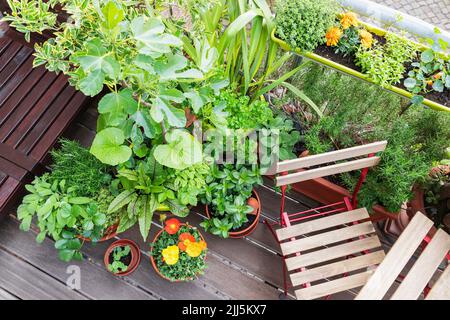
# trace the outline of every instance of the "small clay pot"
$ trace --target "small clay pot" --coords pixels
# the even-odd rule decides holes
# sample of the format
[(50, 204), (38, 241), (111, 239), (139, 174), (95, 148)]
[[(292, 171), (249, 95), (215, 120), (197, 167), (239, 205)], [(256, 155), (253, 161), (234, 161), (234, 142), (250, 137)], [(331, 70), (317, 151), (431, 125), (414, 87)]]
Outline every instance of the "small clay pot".
[[(107, 270), (113, 274), (117, 276), (126, 276), (130, 274), (136, 270), (140, 262), (141, 258), (141, 254), (140, 250), (138, 246), (134, 241), (127, 239), (119, 239), (111, 244), (106, 251), (104, 255), (104, 263)], [(110, 271), (108, 267), (110, 262), (109, 263), (110, 256), (116, 247), (124, 247), (128, 245), (130, 247), (131, 261), (126, 271), (118, 273), (114, 273)]]
[[(254, 197), (257, 201), (259, 204), (258, 209), (255, 215), (255, 219), (250, 226), (242, 230), (237, 231), (229, 232), (229, 237), (232, 238), (242, 238), (249, 235), (250, 234), (255, 230), (259, 222), (259, 220), (261, 212), (261, 202), (258, 194), (254, 188), (252, 191)], [(206, 210), (206, 214), (209, 220), (210, 219), (211, 219), (212, 214), (210, 214), (208, 205), (205, 205)]]
[[(171, 282), (185, 282), (193, 280), (191, 277), (191, 279), (179, 280), (174, 280), (170, 279), (161, 273), (158, 268), (152, 253), (153, 253), (153, 248), (152, 246), (150, 253), (150, 257), (151, 263), (156, 273), (162, 278)], [(152, 243), (156, 243), (159, 237), (165, 229), (161, 229), (156, 235)], [(202, 235), (198, 229), (197, 231), (201, 240), (205, 241)], [(187, 226), (191, 228), (193, 228), (187, 224), (183, 223), (179, 225), (181, 226)], [(206, 254), (204, 258), (206, 261)]]

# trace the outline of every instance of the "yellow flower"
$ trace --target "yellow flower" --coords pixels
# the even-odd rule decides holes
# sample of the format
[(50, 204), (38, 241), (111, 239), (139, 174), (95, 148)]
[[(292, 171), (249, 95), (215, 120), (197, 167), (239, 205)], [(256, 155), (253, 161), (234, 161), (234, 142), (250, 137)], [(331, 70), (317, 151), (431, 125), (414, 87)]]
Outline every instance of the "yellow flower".
[(338, 43), (342, 35), (342, 31), (340, 28), (336, 27), (332, 27), (326, 34), (327, 46), (336, 46)]
[(203, 245), (201, 243), (197, 242), (190, 242), (186, 247), (186, 252), (189, 256), (193, 258), (197, 257), (201, 254), (203, 249)]
[(371, 33), (363, 29), (362, 31), (361, 29), (359, 33), (360, 37), (361, 43), (364, 47), (369, 48), (372, 46), (373, 42), (373, 37)]
[(356, 14), (352, 12), (348, 12), (344, 14), (341, 19), (340, 22), (344, 30), (350, 27), (351, 26), (357, 26), (358, 24), (358, 20)]
[(168, 247), (162, 250), (163, 261), (165, 261), (167, 265), (173, 265), (177, 263), (179, 259), (179, 249), (177, 245), (171, 245), (173, 246), (168, 246)]

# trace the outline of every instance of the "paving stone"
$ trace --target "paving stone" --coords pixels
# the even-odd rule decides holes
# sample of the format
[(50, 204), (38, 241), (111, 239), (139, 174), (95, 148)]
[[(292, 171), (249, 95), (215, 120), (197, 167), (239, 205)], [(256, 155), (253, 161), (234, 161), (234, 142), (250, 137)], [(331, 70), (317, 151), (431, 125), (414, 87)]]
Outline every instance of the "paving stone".
[(450, 31), (450, 0), (395, 0), (397, 1), (389, 0), (371, 0), (373, 1), (387, 6), (416, 17), (448, 31)]

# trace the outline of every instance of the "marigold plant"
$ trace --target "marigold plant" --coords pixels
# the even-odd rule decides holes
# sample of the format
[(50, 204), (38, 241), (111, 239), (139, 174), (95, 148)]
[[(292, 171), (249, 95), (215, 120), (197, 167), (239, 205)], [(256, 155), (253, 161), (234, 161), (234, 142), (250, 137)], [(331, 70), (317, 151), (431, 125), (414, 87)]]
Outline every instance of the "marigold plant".
[(363, 29), (359, 32), (361, 44), (366, 48), (371, 48), (373, 43), (373, 37), (371, 33), (366, 30)]
[(326, 33), (326, 37), (327, 43), (326, 41), (327, 46), (336, 46), (339, 42), (340, 39), (342, 35), (342, 30), (338, 27), (333, 27)]
[(358, 20), (356, 14), (352, 12), (348, 12), (344, 14), (343, 15), (340, 21), (341, 25), (344, 30), (352, 26), (355, 26), (355, 28), (358, 24)]
[[(207, 250), (207, 246), (197, 229), (188, 225), (182, 224), (177, 219), (173, 218), (166, 221), (166, 226), (152, 245), (151, 255), (157, 269), (161, 275), (172, 281), (186, 281), (193, 280), (198, 276), (204, 273), (207, 266), (205, 260)], [(171, 233), (176, 229), (167, 226), (176, 226), (177, 230), (175, 233)]]
[(173, 218), (168, 220), (165, 222), (165, 231), (171, 235), (177, 233), (180, 227), (180, 223), (177, 219)]

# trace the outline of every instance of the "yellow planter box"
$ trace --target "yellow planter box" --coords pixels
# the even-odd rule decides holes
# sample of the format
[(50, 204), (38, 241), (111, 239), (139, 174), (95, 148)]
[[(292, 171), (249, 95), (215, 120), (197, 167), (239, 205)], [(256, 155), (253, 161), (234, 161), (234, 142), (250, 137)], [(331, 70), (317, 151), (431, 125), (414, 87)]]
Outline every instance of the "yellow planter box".
[[(309, 59), (342, 72), (371, 83), (376, 84), (369, 76), (353, 69), (340, 64), (316, 54), (312, 52), (303, 52), (298, 49), (293, 49), (284, 41), (276, 37), (276, 29), (274, 29), (271, 35), (272, 40), (278, 44), (279, 44), (282, 49), (288, 51), (292, 51)], [(410, 99), (414, 96), (414, 94), (398, 87), (390, 85), (385, 85), (380, 87)], [(439, 111), (450, 112), (450, 108), (428, 99), (424, 99), (423, 104), (435, 110)], [(387, 34), (387, 31), (365, 23), (360, 22), (366, 29), (379, 36), (383, 36)], [(428, 47), (418, 43), (408, 40), (416, 44), (422, 52), (428, 48)]]

